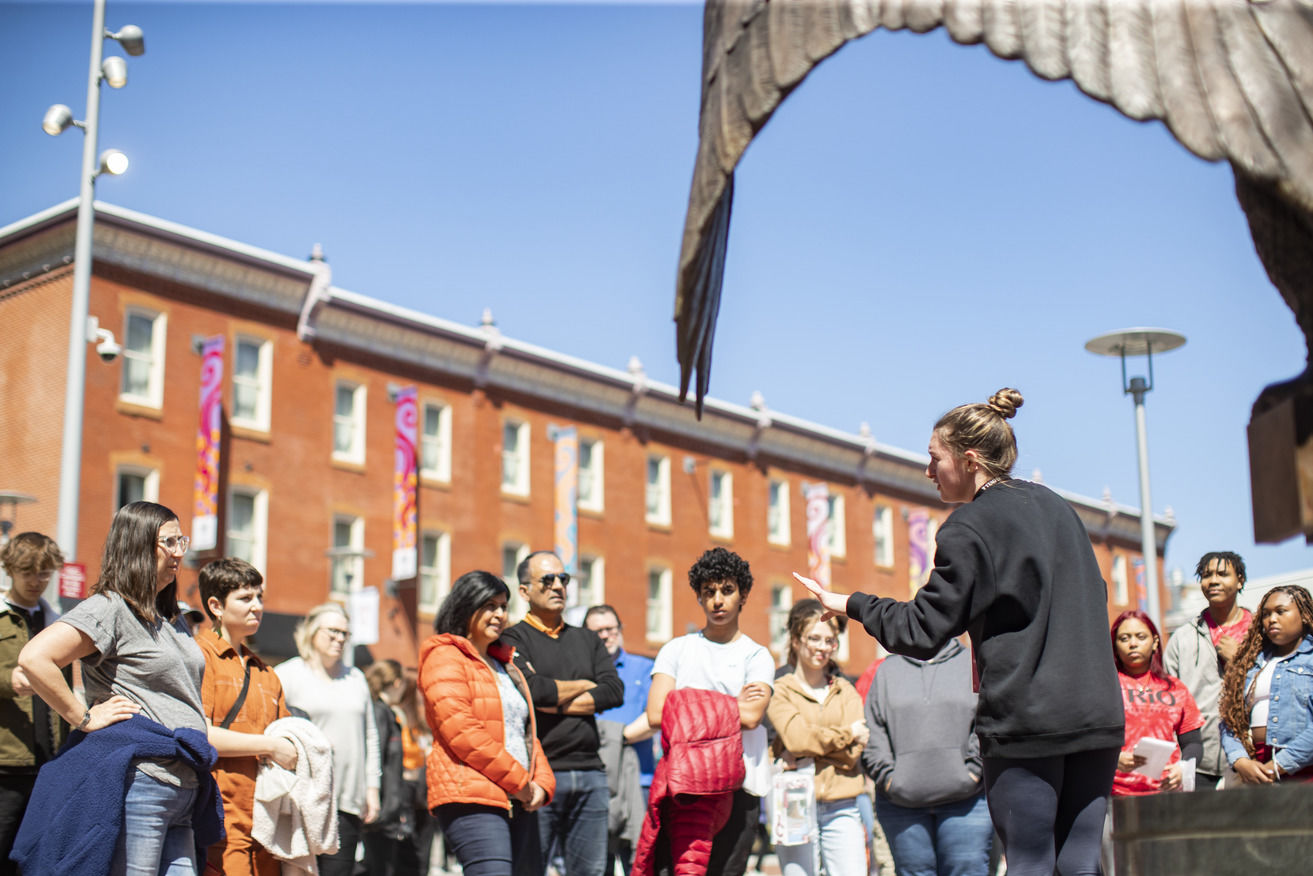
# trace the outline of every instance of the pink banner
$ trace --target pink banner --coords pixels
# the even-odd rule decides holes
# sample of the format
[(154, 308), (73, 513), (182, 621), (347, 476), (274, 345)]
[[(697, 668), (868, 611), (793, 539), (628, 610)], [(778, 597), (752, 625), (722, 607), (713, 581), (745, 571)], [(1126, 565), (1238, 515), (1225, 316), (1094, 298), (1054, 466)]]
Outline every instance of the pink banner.
[(577, 506), (579, 469), (578, 464), (578, 434), (574, 426), (556, 428), (554, 435), (554, 470), (555, 492), (554, 529), (554, 548), (565, 569), (573, 574), (577, 572), (578, 558), (578, 547)]
[(1143, 558), (1135, 558), (1133, 562), (1136, 592), (1136, 603), (1140, 611), (1148, 612), (1148, 595), (1145, 572), (1145, 566)]
[(395, 394), (395, 413), (393, 515), (393, 549), (391, 578), (396, 582), (415, 578), (418, 572), (417, 539), (417, 429), (418, 411), (416, 386), (407, 386)]
[(829, 544), (831, 523), (830, 518), (829, 489), (827, 484), (813, 484), (803, 483), (802, 488), (805, 504), (805, 510), (808, 544), (808, 573), (811, 578), (828, 587), (831, 582), (831, 570)]
[(929, 515), (926, 510), (914, 510), (908, 515), (909, 551), (909, 594), (913, 597), (928, 579), (931, 568), (930, 558)]
[(221, 431), (221, 420), (225, 338), (221, 335), (204, 340), (202, 348), (203, 358), (200, 383), (200, 411), (196, 443), (197, 461), (194, 483), (193, 517), (191, 527), (191, 548), (197, 551), (211, 550), (217, 547), (218, 495)]

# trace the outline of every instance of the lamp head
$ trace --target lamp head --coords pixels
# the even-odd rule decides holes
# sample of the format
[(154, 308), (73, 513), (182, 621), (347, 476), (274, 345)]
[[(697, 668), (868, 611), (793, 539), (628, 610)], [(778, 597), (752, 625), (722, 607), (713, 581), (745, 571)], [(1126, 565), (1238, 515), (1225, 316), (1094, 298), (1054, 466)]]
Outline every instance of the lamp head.
[(51, 136), (57, 136), (73, 124), (73, 117), (71, 109), (67, 106), (62, 104), (54, 104), (46, 112), (42, 124), (42, 129)]
[(104, 79), (111, 87), (116, 89), (121, 88), (127, 84), (127, 67), (124, 59), (117, 56), (111, 56), (104, 59), (102, 66), (102, 75)]
[(100, 156), (99, 172), (117, 176), (127, 170), (129, 163), (128, 157), (122, 151), (115, 149), (106, 149)]
[(133, 25), (126, 25), (116, 33), (109, 33), (110, 37), (118, 41), (125, 51), (131, 56), (139, 56), (145, 53), (144, 35), (140, 27)]

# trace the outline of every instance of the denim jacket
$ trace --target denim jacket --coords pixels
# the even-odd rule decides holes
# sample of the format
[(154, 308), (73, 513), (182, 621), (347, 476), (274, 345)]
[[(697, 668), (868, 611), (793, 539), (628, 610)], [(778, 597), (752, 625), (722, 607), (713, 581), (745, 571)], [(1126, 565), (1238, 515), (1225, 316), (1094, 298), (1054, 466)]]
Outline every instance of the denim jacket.
[[(1268, 746), (1275, 751), (1274, 760), (1287, 775), (1313, 765), (1313, 636), (1305, 635), (1295, 654), (1276, 667), (1272, 680), (1269, 715), (1266, 729)], [(1231, 765), (1248, 755), (1242, 743), (1223, 722), (1221, 730), (1222, 746)], [(1245, 675), (1245, 691), (1249, 690), (1254, 678), (1272, 657), (1263, 651)]]

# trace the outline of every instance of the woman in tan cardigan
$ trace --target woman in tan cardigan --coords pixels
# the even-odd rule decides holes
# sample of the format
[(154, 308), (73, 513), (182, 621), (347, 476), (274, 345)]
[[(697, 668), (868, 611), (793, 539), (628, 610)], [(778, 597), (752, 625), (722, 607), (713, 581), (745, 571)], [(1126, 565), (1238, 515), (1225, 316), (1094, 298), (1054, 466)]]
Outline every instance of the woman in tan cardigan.
[(867, 872), (866, 848), (868, 844), (856, 798), (864, 792), (864, 781), (859, 758), (868, 737), (861, 699), (853, 686), (841, 676), (832, 657), (847, 618), (820, 619), (826, 611), (818, 600), (806, 599), (795, 604), (789, 616), (789, 661), (796, 670), (777, 679), (767, 714), (776, 733), (774, 752), (790, 769), (808, 757), (814, 762), (818, 834), (815, 842), (776, 848), (784, 876), (814, 876), (823, 864), (826, 876), (864, 876)]

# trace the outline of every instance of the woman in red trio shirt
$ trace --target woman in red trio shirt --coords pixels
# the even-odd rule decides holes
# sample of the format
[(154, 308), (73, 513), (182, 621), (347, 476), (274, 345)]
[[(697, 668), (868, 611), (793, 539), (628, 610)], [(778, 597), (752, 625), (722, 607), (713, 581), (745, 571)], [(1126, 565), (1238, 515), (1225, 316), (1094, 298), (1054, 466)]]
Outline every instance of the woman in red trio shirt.
[[(1146, 613), (1136, 610), (1121, 612), (1113, 623), (1111, 633), (1125, 713), (1125, 740), (1119, 759), (1112, 792), (1114, 796), (1143, 795), (1182, 789), (1181, 761), (1191, 759), (1197, 763), (1202, 754), (1202, 728), (1204, 721), (1191, 694), (1180, 680), (1167, 675), (1163, 669), (1161, 641), (1156, 627)], [(1145, 758), (1131, 753), (1143, 738), (1157, 738), (1177, 745), (1160, 777), (1154, 778), (1133, 771), (1146, 762)]]

